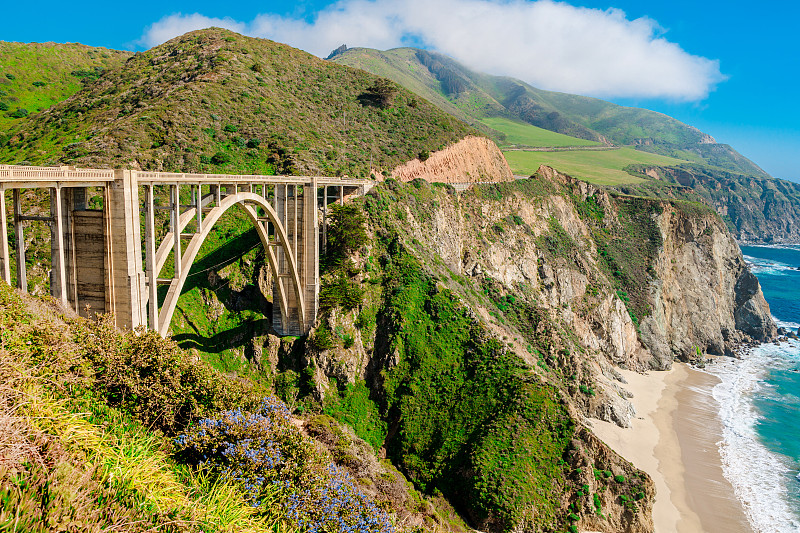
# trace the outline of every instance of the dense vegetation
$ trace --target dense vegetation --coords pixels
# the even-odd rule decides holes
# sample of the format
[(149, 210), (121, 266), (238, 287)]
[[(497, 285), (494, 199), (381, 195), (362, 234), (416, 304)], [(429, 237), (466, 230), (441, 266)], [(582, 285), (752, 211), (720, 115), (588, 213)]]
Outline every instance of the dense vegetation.
[(118, 332), (107, 318), (96, 323), (78, 319), (63, 321), (47, 303), (25, 302), (6, 285), (0, 283), (0, 324), (3, 330), (0, 351), (0, 427), (4, 433), (0, 449), (0, 527), (16, 531), (98, 531), (105, 527), (124, 528), (128, 531), (270, 531), (393, 532), (394, 519), (342, 471), (293, 424), (286, 406), (263, 389), (249, 380), (227, 377), (181, 352), (174, 343), (151, 332)]
[(68, 98), (96, 79), (103, 71), (117, 66), (130, 57), (131, 53), (74, 44), (0, 42), (0, 146), (6, 141), (6, 133), (28, 117)]
[(389, 451), (414, 481), (429, 492), (436, 488), (470, 511), (478, 523), (497, 529), (507, 530), (530, 522), (535, 514), (537, 527), (558, 523), (563, 474), (560, 467), (573, 431), (573, 424), (555, 389), (535, 382), (521, 360), (497, 340), (484, 337), (481, 327), (450, 292), (437, 288), (437, 281), (424, 274), (416, 260), (392, 241), (387, 251), (387, 305), (380, 319), (381, 325), (389, 331), (388, 351), (399, 354), (399, 365), (384, 372), (384, 411), (397, 427), (395, 437), (387, 443)]
[(30, 162), (36, 164), (70, 163), (85, 166), (137, 167), (152, 170), (162, 170), (265, 174), (299, 174), (369, 176), (372, 169), (385, 171), (426, 151), (438, 150), (472, 132), (467, 126), (408, 91), (365, 72), (327, 62), (287, 46), (266, 40), (249, 38), (225, 30), (211, 29), (193, 32), (130, 58), (124, 65), (108, 71), (72, 99), (14, 129), (8, 143), (0, 149), (0, 161), (8, 163)]

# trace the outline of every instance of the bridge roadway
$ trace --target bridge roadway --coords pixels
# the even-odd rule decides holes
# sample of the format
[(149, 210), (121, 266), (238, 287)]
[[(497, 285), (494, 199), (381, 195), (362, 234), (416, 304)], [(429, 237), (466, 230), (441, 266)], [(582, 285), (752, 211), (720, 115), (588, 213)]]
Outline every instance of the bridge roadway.
[[(314, 324), (318, 310), (320, 250), (326, 246), (328, 205), (333, 201), (344, 202), (346, 197), (366, 194), (374, 181), (331, 177), (165, 173), (115, 169), (91, 169), (0, 165), (0, 275), (6, 283), (12, 284), (5, 193), (12, 192), (16, 287), (27, 292), (24, 229), (29, 222), (46, 222), (51, 228), (51, 295), (84, 316), (102, 312), (113, 312), (118, 328), (148, 327), (166, 336), (180, 294), (199, 250), (221, 216), (234, 205), (242, 208), (252, 222), (258, 234), (273, 277), (273, 328), (281, 335), (304, 335)], [(50, 194), (50, 215), (23, 213), (22, 191), (29, 189), (48, 189)], [(169, 277), (159, 277), (171, 255), (174, 262)], [(158, 285), (169, 285), (159, 307)], [(93, 208), (95, 196), (102, 196), (101, 208)]]

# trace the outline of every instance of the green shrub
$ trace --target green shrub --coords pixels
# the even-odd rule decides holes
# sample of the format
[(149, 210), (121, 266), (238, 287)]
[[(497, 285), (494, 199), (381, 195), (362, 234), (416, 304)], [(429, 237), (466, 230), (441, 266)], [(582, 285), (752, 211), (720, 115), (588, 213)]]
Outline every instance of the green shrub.
[(224, 126), (223, 131), (233, 133), (238, 132), (238, 126), (230, 124), (228, 124)]
[(327, 323), (323, 321), (314, 331), (311, 337), (311, 343), (313, 347), (320, 351), (330, 350), (336, 346), (332, 333)]
[(345, 270), (339, 270), (332, 276), (330, 276), (324, 280), (320, 289), (319, 298), (319, 306), (321, 310), (327, 310), (339, 307), (349, 310), (354, 309), (360, 304), (363, 298), (363, 291), (357, 282), (353, 281)]
[(275, 378), (273, 385), (276, 395), (283, 401), (289, 404), (293, 403), (298, 396), (300, 389), (300, 376), (298, 373), (291, 370), (286, 370), (286, 371), (279, 373)]
[(621, 475), (616, 475), (614, 478), (616, 482), (620, 483), (624, 483), (626, 480), (625, 476)]
[(33, 86), (38, 87), (43, 87), (47, 84), (45, 82), (41, 81), (34, 81), (32, 84)]
[(89, 362), (95, 389), (110, 405), (121, 408), (134, 416), (148, 426), (157, 427), (168, 433), (178, 430), (194, 419), (237, 405), (245, 408), (257, 404), (262, 394), (249, 382), (227, 379), (204, 363), (190, 361), (172, 340), (166, 339), (151, 331), (119, 332), (108, 315), (95, 322), (83, 320), (73, 323), (74, 339), (81, 346), (83, 358)]
[(598, 494), (594, 492), (593, 497), (593, 503), (595, 510), (596, 514), (602, 514), (602, 503)]
[(257, 148), (260, 146), (261, 142), (258, 138), (252, 138), (247, 141), (246, 147), (251, 148)]
[(349, 384), (340, 390), (331, 390), (326, 394), (323, 412), (341, 423), (351, 427), (356, 435), (367, 442), (376, 450), (381, 448), (387, 433), (387, 425), (381, 416), (378, 405), (370, 397), (370, 391), (362, 379), (353, 384)]
[(13, 112), (8, 114), (9, 117), (14, 118), (23, 118), (28, 116), (30, 112), (26, 109), (22, 108), (18, 108)]
[(211, 157), (210, 162), (216, 165), (226, 164), (231, 161), (231, 156), (224, 152), (217, 152)]
[(368, 243), (368, 238), (365, 225), (366, 221), (364, 214), (360, 207), (354, 204), (334, 204), (329, 206), (328, 223), (328, 235), (327, 249), (323, 261), (326, 266), (338, 266), (348, 257)]

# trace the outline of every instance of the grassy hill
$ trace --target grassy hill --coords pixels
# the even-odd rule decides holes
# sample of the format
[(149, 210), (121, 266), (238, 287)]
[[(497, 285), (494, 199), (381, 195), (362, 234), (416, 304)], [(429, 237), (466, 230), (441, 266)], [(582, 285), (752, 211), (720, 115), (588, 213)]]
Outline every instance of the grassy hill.
[(9, 140), (0, 150), (0, 162), (11, 163), (55, 164), (66, 163), (88, 166), (109, 166), (164, 170), (236, 173), (307, 173), (331, 175), (369, 176), (370, 168), (386, 170), (423, 152), (437, 150), (475, 131), (407, 90), (390, 84), (382, 89), (376, 85), (378, 78), (368, 73), (327, 62), (283, 44), (242, 36), (226, 30), (212, 29), (193, 32), (130, 58), (125, 64), (109, 70), (74, 97), (51, 108), (11, 130)]
[(664, 156), (638, 151), (628, 147), (623, 147), (618, 149), (605, 151), (590, 151), (586, 150), (549, 152), (527, 151), (519, 150), (505, 152), (505, 156), (515, 173), (526, 175), (533, 175), (542, 164), (549, 165), (575, 177), (603, 185), (616, 185), (638, 183), (644, 180), (624, 170), (633, 164), (656, 165), (666, 166), (684, 163), (682, 161)]
[(104, 71), (122, 64), (132, 53), (76, 44), (40, 43), (17, 43), (0, 41), (0, 136), (30, 116), (68, 98), (93, 81)]
[[(448, 112), (472, 124), (483, 124), (491, 128), (490, 135), (500, 143), (519, 144), (519, 121), (547, 130), (580, 139), (617, 145), (633, 145), (639, 150), (721, 167), (731, 171), (760, 176), (768, 176), (763, 170), (727, 145), (718, 144), (708, 135), (667, 115), (643, 109), (625, 107), (594, 98), (537, 89), (520, 80), (474, 72), (446, 55), (410, 48), (401, 48), (383, 51), (360, 48), (344, 50), (330, 59), (334, 62), (360, 68), (389, 78), (417, 93)], [(552, 146), (563, 146), (557, 139)]]
[(524, 147), (547, 147), (602, 146), (599, 142), (572, 137), (534, 126), (523, 121), (500, 117), (488, 117), (481, 119), (482, 123), (497, 131), (504, 132), (504, 144), (514, 145)]

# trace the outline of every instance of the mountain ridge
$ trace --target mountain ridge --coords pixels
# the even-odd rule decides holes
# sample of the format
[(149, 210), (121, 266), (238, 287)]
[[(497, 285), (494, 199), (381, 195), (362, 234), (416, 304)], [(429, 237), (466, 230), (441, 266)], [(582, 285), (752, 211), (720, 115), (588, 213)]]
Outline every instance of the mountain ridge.
[[(639, 108), (621, 106), (596, 98), (538, 89), (518, 79), (475, 72), (457, 61), (440, 53), (414, 48), (403, 47), (384, 51), (365, 48), (349, 48), (333, 56), (331, 61), (363, 69), (388, 78), (416, 92), (456, 116), (473, 124), (491, 116), (507, 116), (544, 129), (605, 144), (634, 145), (638, 149), (675, 157), (683, 151), (689, 151), (702, 161), (711, 158), (707, 146), (717, 145), (716, 162), (730, 170), (761, 176), (769, 176), (762, 169), (727, 145), (719, 144), (709, 135), (662, 113)], [(502, 141), (502, 135), (489, 131), (495, 141)]]

